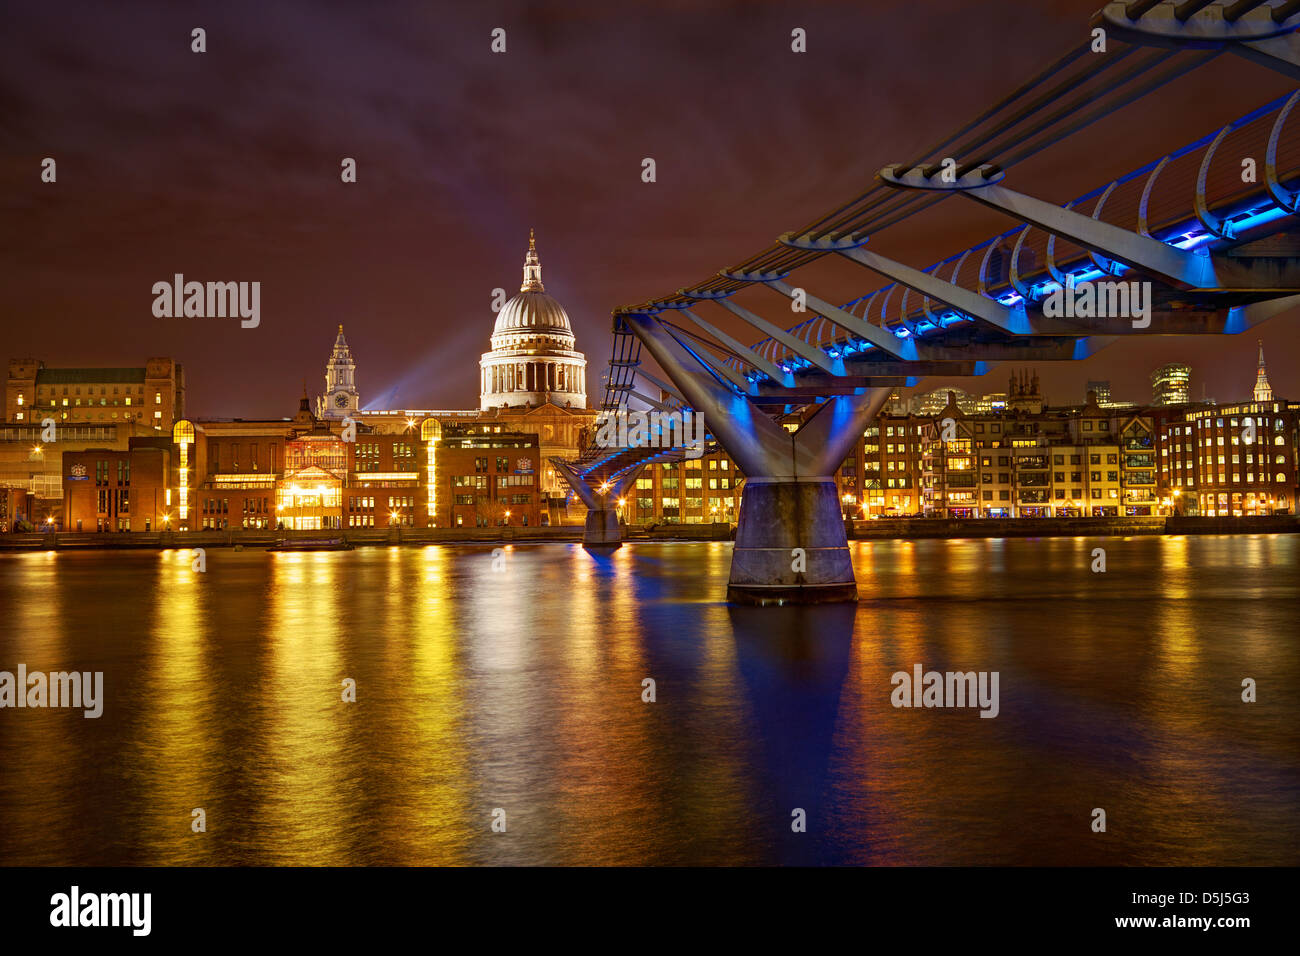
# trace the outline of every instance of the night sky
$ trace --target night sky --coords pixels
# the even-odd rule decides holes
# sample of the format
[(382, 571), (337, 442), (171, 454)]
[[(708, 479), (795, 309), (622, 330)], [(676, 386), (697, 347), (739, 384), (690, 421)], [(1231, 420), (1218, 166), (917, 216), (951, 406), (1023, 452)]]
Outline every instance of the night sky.
[[(141, 365), (147, 355), (171, 355), (187, 367), (191, 416), (274, 417), (293, 414), (304, 381), (317, 394), (337, 324), (345, 324), (364, 407), (476, 408), (479, 355), (490, 346), (492, 289), (518, 290), (529, 227), (536, 227), (546, 289), (566, 307), (589, 362), (588, 390), (594, 405), (608, 354), (611, 309), (692, 285), (859, 192), (879, 168), (931, 143), (1082, 39), (1101, 0), (873, 3), (657, 2), (72, 4), (7, 3), (0, 32), (0, 301), (5, 357), (36, 356), (52, 366)], [(1288, 91), (1280, 74), (1228, 55), (1012, 171), (1006, 184), (1061, 203), (1153, 159)], [(1122, 341), (1088, 362), (1040, 367), (1049, 401), (1080, 402), (1085, 379), (1110, 378), (1117, 399), (1148, 400), (1150, 368), (1175, 359), (1194, 365), (1194, 397), (1245, 398), (1254, 380), (1255, 339), (1264, 338), (1276, 394), (1300, 399), (1294, 312), (1239, 338), (1153, 338)], [(1011, 221), (969, 203), (950, 202), (894, 231), (879, 250), (920, 268), (1011, 226)], [(189, 279), (262, 282), (261, 326), (243, 330), (236, 319), (155, 319), (151, 286), (179, 272)], [(803, 279), (813, 293), (839, 302), (883, 284), (873, 274), (846, 264)], [(1009, 367), (958, 383), (973, 392), (1004, 390)], [(782, 317), (781, 300), (759, 289), (738, 300)], [(358, 183), (340, 182), (341, 158), (357, 159)], [(57, 159), (58, 183), (40, 182), (41, 159)], [(790, 52), (792, 28), (807, 30), (808, 54)], [(658, 182), (641, 182), (642, 157), (656, 159)], [(207, 31), (207, 53), (191, 53), (190, 30)], [(507, 30), (507, 53), (489, 50), (494, 27)]]

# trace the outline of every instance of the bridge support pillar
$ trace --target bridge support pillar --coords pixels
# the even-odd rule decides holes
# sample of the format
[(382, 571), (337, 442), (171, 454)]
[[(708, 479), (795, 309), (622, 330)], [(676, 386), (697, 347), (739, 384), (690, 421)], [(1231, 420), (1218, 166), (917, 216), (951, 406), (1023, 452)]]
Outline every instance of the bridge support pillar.
[(586, 550), (607, 552), (621, 547), (623, 533), (616, 508), (611, 503), (618, 500), (633, 483), (642, 470), (640, 465), (612, 481), (605, 481), (595, 488), (568, 463), (553, 457), (551, 462), (566, 480), (588, 509), (584, 530), (583, 546)]
[(582, 546), (587, 549), (612, 550), (622, 546), (622, 530), (616, 509), (605, 508), (596, 510), (589, 510), (586, 519)]
[(709, 432), (726, 449), (746, 477), (741, 504), (728, 588), (728, 601), (747, 604), (816, 603), (857, 600), (857, 592), (834, 474), (890, 394), (889, 387), (862, 388), (854, 394), (826, 398), (792, 434), (749, 403), (748, 398), (725, 387), (693, 351), (687, 349), (649, 316), (629, 313), (624, 320), (705, 422)]
[(745, 604), (819, 603), (857, 600), (857, 592), (836, 483), (830, 479), (793, 481), (747, 478), (741, 504), (727, 593), (728, 601)]

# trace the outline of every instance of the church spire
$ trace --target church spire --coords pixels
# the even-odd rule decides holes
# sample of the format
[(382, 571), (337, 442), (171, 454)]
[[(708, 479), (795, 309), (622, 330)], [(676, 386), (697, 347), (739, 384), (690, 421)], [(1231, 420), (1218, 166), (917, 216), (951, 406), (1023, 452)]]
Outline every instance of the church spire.
[(1257, 378), (1252, 399), (1257, 402), (1270, 402), (1273, 398), (1272, 390), (1266, 375), (1266, 368), (1262, 344), (1262, 340), (1258, 340), (1259, 349), (1258, 353)]
[(534, 230), (530, 228), (529, 248), (525, 260), (523, 271), (523, 283), (520, 289), (521, 293), (531, 291), (544, 292), (541, 276), (541, 268), (535, 245)]

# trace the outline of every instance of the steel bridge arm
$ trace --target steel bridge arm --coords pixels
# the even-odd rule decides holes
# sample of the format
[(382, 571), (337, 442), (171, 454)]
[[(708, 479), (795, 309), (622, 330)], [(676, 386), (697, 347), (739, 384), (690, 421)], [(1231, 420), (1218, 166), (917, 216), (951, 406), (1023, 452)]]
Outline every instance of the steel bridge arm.
[(1300, 275), (1291, 276), (1290, 285), (1278, 282), (1282, 277), (1275, 268), (1262, 268), (1223, 257), (1205, 256), (1175, 247), (1155, 239), (1001, 186), (1002, 173), (983, 166), (950, 183), (935, 182), (915, 172), (899, 176), (895, 175), (896, 165), (880, 171), (880, 179), (896, 188), (946, 191), (960, 194), (971, 200), (1153, 276), (1169, 284), (1185, 290), (1287, 291), (1300, 281)]
[(752, 475), (765, 474), (771, 456), (789, 456), (790, 440), (788, 433), (752, 404), (747, 398), (721, 386), (712, 375), (698, 369), (698, 359), (673, 336), (653, 317), (641, 313), (625, 315), (625, 320), (646, 349), (675, 383), (697, 413), (702, 413), (710, 433), (716, 436), (732, 455), (743, 473)]
[(726, 309), (746, 323), (784, 345), (794, 353), (802, 357), (824, 371), (833, 374), (841, 374), (843, 370), (842, 360), (833, 359), (820, 349), (807, 343), (766, 319), (732, 302), (728, 297), (732, 293), (707, 293), (695, 291), (679, 290), (681, 294), (694, 298), (713, 302)]
[(1023, 307), (1013, 309), (978, 293), (865, 249), (861, 240), (848, 242), (799, 238), (786, 234), (779, 241), (794, 248), (836, 252), (848, 259), (923, 295), (940, 301), (955, 310), (1003, 332), (1014, 335), (1032, 334), (1036, 331), (1026, 316)]
[(797, 289), (778, 277), (761, 274), (734, 276), (742, 281), (759, 282), (792, 300), (801, 295), (808, 309), (822, 316), (836, 325), (865, 340), (895, 358), (909, 360), (917, 358), (916, 347), (910, 340), (902, 339), (802, 289)]

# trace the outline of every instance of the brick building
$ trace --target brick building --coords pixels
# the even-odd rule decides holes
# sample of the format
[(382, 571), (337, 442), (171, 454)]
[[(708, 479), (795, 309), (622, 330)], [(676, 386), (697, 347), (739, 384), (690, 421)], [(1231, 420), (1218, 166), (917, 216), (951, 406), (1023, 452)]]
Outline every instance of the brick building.
[(47, 368), (44, 362), (32, 358), (10, 359), (5, 389), (4, 421), (37, 423), (50, 418), (57, 423), (132, 423), (155, 432), (166, 432), (185, 415), (185, 378), (182, 366), (167, 357), (150, 357), (143, 367), (111, 368)]
[(170, 507), (169, 480), (172, 450), (169, 440), (162, 438), (132, 438), (127, 450), (97, 449), (63, 452), (62, 460), (64, 490), (62, 526), (65, 531), (123, 532), (160, 530), (168, 526)]

